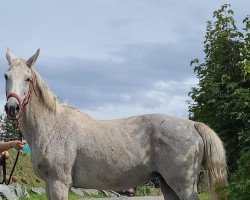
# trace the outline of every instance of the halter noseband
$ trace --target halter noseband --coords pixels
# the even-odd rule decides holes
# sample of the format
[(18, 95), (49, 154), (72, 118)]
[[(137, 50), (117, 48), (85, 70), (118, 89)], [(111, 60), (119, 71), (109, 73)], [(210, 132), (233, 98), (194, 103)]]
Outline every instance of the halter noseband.
[(29, 82), (29, 89), (22, 103), (21, 101), (17, 94), (13, 93), (9, 93), (7, 96), (7, 101), (10, 97), (14, 97), (17, 100), (20, 107), (20, 110), (22, 110), (29, 101), (31, 95), (32, 89), (32, 87), (37, 97), (39, 98), (39, 97), (34, 87), (33, 82), (31, 79)]

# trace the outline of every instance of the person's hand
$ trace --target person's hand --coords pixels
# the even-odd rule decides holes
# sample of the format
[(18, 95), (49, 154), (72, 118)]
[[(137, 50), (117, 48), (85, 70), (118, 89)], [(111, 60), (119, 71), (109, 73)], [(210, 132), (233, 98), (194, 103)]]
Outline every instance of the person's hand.
[(24, 146), (26, 143), (26, 142), (24, 139), (22, 142), (18, 140), (13, 140), (15, 141), (10, 141), (9, 143), (11, 147), (17, 149), (15, 150), (20, 150), (24, 148)]

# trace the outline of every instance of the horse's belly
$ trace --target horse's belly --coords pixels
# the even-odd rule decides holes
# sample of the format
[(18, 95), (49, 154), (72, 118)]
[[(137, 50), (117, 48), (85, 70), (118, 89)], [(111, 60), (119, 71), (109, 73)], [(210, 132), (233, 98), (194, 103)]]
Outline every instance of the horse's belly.
[(88, 170), (85, 168), (79, 169), (75, 171), (73, 177), (73, 186), (78, 187), (93, 189), (93, 188), (98, 189), (108, 189), (117, 190), (124, 189), (141, 185), (148, 182), (152, 177), (152, 171), (146, 166), (142, 164), (137, 166), (133, 165), (129, 166), (125, 165), (121, 166), (117, 165), (97, 164), (99, 165), (92, 166), (92, 170)]

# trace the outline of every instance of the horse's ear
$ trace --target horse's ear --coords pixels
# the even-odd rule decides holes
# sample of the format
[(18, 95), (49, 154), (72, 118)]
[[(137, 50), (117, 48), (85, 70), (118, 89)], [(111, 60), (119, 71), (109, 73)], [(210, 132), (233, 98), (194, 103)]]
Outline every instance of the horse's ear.
[(11, 49), (9, 48), (7, 48), (6, 55), (6, 57), (10, 66), (11, 63), (13, 59), (14, 60), (16, 58), (13, 53)]
[(38, 56), (39, 56), (40, 50), (39, 48), (34, 55), (29, 58), (26, 62), (26, 65), (30, 68), (33, 66), (36, 61)]

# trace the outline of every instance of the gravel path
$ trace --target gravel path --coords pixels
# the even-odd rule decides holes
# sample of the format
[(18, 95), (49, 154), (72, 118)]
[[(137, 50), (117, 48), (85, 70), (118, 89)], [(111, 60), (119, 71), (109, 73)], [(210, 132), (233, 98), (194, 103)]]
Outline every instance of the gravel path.
[[(146, 196), (142, 197), (121, 197), (105, 198), (93, 198), (87, 200), (163, 200), (164, 200), (163, 196)], [(84, 197), (83, 199), (80, 200), (86, 200)]]

